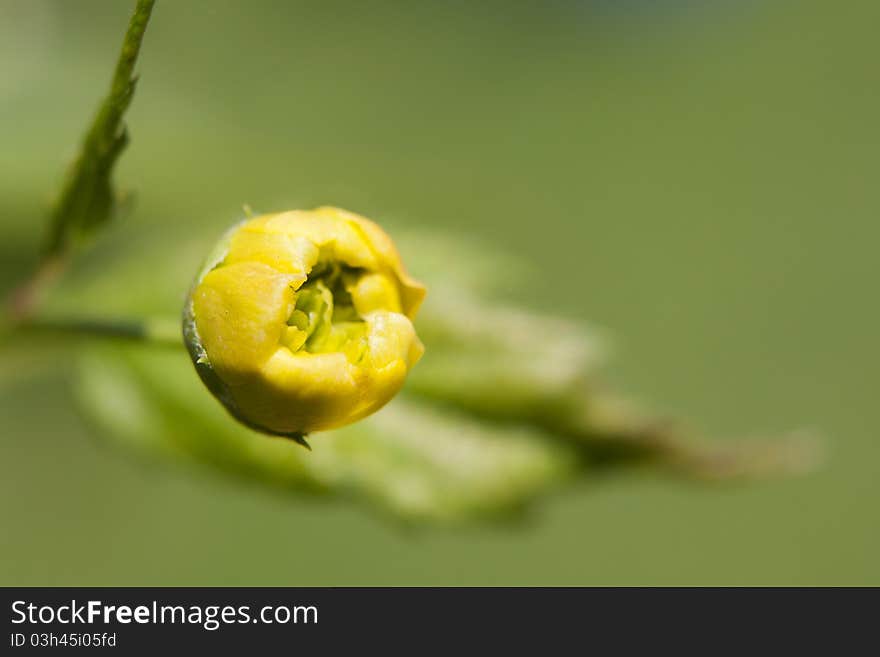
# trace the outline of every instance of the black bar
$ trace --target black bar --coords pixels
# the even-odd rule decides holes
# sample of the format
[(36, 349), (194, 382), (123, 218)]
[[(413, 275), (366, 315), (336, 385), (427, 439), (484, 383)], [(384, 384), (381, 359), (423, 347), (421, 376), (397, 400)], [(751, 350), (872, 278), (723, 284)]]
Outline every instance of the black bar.
[[(17, 654), (54, 641), (58, 649), (72, 649), (71, 642), (84, 643), (88, 634), (91, 649), (123, 654), (146, 654), (186, 652), (276, 650), (288, 654), (334, 655), (349, 650), (416, 655), (444, 652), (468, 656), (478, 649), (517, 654), (651, 654), (673, 650), (712, 655), (730, 650), (749, 651), (741, 654), (765, 654), (769, 649), (787, 654), (796, 649), (840, 651), (850, 649), (875, 651), (878, 589), (841, 589), (479, 588), (2, 588), (3, 617), (6, 631), (0, 643), (2, 654)], [(89, 616), (89, 600), (93, 602), (94, 616)], [(184, 608), (185, 621), (176, 607)]]

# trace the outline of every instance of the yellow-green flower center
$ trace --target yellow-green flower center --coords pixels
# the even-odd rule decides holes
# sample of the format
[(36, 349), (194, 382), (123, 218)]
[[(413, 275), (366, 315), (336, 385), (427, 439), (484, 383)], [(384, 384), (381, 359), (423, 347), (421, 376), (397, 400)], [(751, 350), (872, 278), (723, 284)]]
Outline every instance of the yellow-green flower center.
[(301, 350), (311, 353), (325, 353), (338, 351), (344, 353), (350, 362), (357, 363), (362, 359), (367, 349), (368, 326), (355, 308), (351, 293), (365, 271), (333, 261), (322, 261), (315, 265), (305, 283), (296, 291), (294, 308), (287, 320), (287, 328), (282, 335), (281, 342), (294, 353)]

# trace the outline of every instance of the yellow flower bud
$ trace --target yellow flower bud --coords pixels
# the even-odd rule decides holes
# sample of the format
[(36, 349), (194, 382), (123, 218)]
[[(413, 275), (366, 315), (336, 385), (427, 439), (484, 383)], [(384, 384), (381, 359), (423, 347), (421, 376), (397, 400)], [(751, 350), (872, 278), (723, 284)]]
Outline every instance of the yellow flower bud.
[(338, 208), (324, 207), (313, 210), (263, 215), (244, 221), (228, 232), (196, 280), (184, 311), (184, 334), (192, 359), (203, 381), (235, 417), (255, 429), (300, 440), (306, 433), (343, 426), (375, 412), (391, 399), (401, 387), (408, 371), (420, 358), (424, 349), (411, 323), (426, 292), (423, 285), (409, 277), (390, 238), (376, 223)]

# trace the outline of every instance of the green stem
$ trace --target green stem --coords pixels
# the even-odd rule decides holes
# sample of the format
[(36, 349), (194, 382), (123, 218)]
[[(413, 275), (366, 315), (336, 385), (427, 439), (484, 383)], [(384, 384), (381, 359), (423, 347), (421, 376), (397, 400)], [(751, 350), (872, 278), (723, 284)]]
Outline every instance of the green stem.
[(35, 317), (19, 323), (14, 327), (16, 332), (35, 334), (65, 335), (82, 337), (105, 338), (147, 342), (158, 345), (179, 347), (183, 345), (180, 323), (166, 318), (151, 318), (138, 320), (106, 318), (46, 317)]
[(6, 312), (10, 321), (16, 323), (23, 321), (32, 314), (39, 304), (46, 290), (60, 277), (66, 266), (66, 259), (59, 256), (50, 256), (43, 259), (27, 280), (13, 290), (6, 301)]

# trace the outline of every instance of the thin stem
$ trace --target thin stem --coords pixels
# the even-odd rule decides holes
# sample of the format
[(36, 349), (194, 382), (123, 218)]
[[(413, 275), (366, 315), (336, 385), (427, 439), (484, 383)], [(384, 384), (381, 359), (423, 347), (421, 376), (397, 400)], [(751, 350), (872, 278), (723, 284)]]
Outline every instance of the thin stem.
[(180, 347), (183, 343), (179, 322), (165, 318), (153, 318), (138, 320), (103, 318), (48, 317), (35, 317), (19, 323), (14, 326), (15, 331), (33, 334), (43, 334), (116, 339), (147, 342), (151, 344)]
[(30, 316), (39, 305), (47, 289), (51, 287), (64, 271), (67, 259), (57, 255), (44, 258), (38, 265), (29, 278), (11, 292), (6, 302), (6, 310), (9, 320), (15, 324), (20, 323)]

